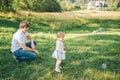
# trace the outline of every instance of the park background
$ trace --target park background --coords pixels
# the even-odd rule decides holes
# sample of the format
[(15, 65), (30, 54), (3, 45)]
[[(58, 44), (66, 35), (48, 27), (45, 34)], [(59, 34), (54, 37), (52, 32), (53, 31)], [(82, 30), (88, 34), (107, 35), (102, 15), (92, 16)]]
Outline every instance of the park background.
[[(0, 80), (120, 80), (120, 0), (0, 0)], [(12, 35), (14, 34), (19, 27), (19, 23), (24, 20), (28, 20), (30, 27), (29, 33), (34, 37), (38, 44), (37, 48), (40, 52), (36, 59), (31, 61), (25, 61), (17, 63), (13, 58), (12, 54), (10, 50), (11, 46)], [(64, 60), (61, 66), (63, 66), (61, 74), (54, 71), (55, 60), (51, 56), (55, 48), (56, 34), (59, 31), (63, 31), (65, 34), (65, 38), (64, 42), (67, 51), (66, 56), (66, 60)], [(102, 6), (91, 5), (95, 6), (90, 9), (87, 8), (90, 1), (93, 1), (94, 5), (96, 1), (104, 1), (108, 4), (106, 7)]]

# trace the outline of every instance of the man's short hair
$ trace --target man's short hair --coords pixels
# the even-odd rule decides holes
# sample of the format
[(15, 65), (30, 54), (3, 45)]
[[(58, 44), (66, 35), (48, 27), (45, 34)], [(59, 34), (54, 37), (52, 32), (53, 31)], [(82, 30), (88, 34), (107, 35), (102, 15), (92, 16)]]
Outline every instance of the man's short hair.
[(20, 23), (19, 28), (22, 28), (27, 27), (25, 28), (29, 27), (29, 25), (27, 21), (23, 21), (21, 22)]

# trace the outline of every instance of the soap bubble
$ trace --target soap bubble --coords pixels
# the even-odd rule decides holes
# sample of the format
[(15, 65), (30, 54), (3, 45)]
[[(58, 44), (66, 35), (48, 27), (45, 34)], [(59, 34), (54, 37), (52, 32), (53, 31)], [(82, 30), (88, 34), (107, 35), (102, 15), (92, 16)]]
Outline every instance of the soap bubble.
[(106, 63), (103, 63), (102, 65), (102, 69), (106, 69), (107, 67)]

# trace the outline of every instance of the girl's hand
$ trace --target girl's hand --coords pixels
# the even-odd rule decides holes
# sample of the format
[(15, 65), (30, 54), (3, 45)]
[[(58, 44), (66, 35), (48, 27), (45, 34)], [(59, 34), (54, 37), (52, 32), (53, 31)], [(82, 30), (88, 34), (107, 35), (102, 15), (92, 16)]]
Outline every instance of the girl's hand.
[(67, 52), (65, 50), (61, 52), (64, 54)]

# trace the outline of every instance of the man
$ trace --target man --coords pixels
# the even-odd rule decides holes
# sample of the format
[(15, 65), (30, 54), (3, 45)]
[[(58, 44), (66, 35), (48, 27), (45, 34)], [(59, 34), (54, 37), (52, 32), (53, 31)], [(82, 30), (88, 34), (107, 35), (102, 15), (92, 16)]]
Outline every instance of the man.
[[(36, 47), (36, 43), (33, 38), (29, 35), (28, 31), (29, 29), (29, 25), (26, 21), (22, 21), (19, 26), (19, 29), (15, 32), (17, 33), (14, 33), (12, 40), (11, 50), (16, 61), (30, 60), (35, 59), (35, 55), (39, 53), (38, 52), (35, 48)], [(30, 40), (30, 42), (26, 43), (25, 44), (26, 38)]]

